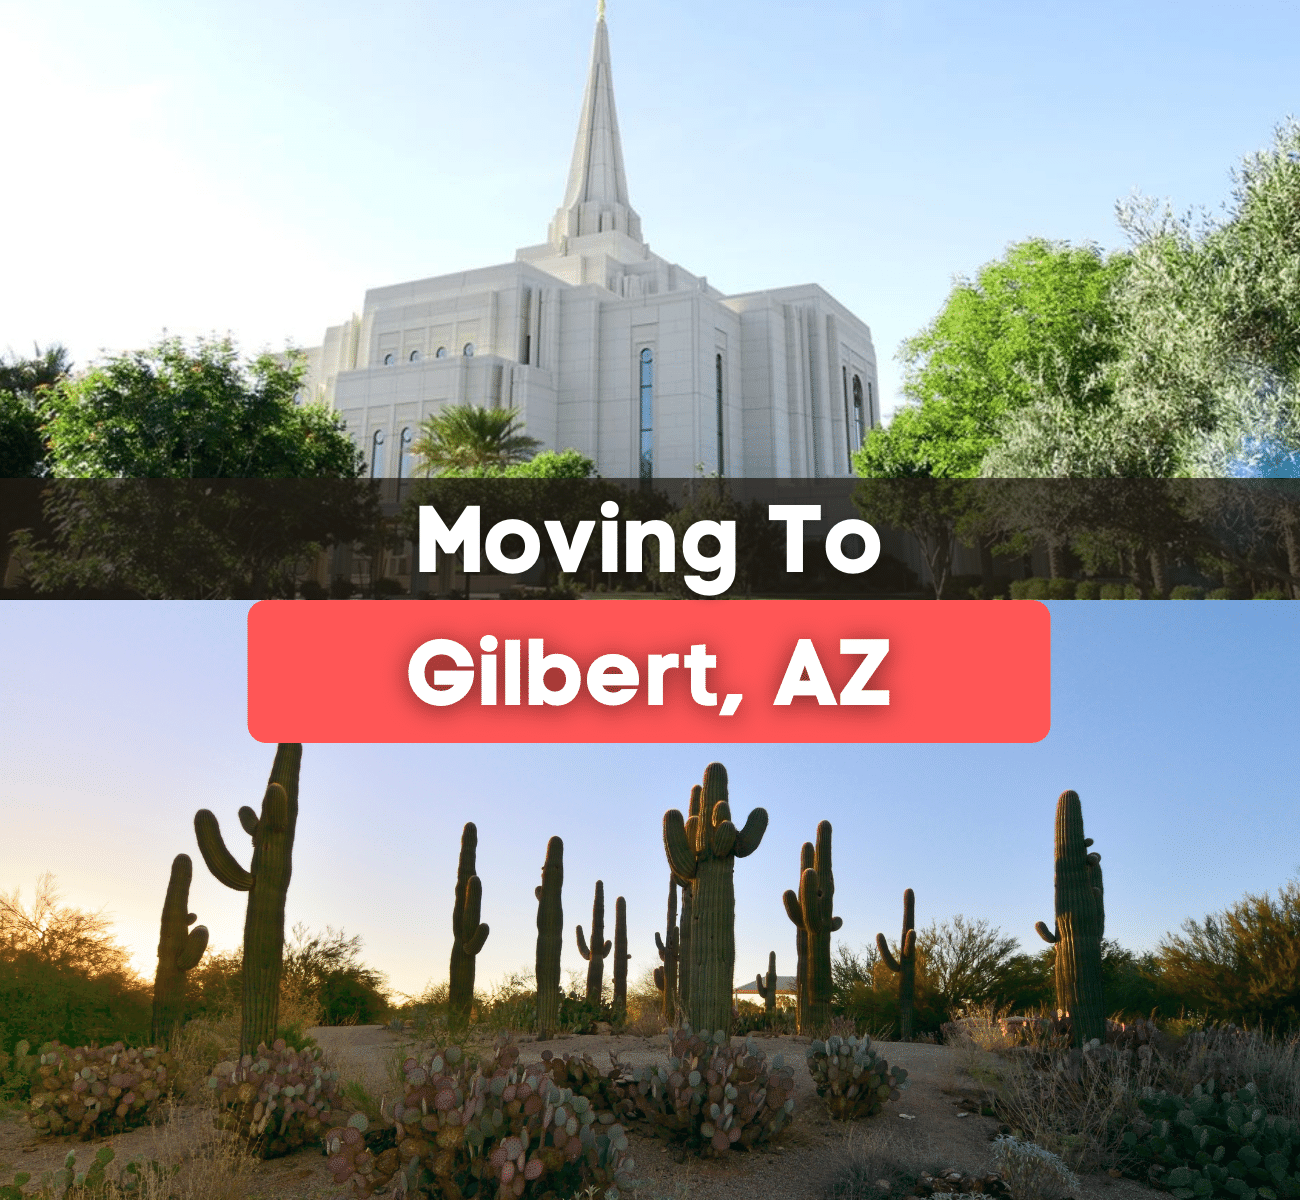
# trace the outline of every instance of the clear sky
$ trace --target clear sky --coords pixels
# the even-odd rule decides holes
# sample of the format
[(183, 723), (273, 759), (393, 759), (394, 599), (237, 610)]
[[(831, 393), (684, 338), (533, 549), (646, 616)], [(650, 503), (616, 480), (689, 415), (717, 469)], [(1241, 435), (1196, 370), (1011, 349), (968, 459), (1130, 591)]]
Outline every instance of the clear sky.
[[(517, 248), (542, 241), (566, 181), (595, 15), (593, 0), (377, 0), (373, 2), (244, 0), (186, 5), (153, 0), (0, 0), (6, 68), (0, 74), (0, 133), (8, 168), (0, 209), (6, 243), (0, 279), (0, 350), (63, 341), (82, 365), (101, 349), (136, 348), (171, 333), (232, 332), (246, 349), (318, 344), (325, 329), (361, 307), (364, 289), (511, 260)], [(608, 0), (614, 79), (632, 202), (652, 248), (729, 293), (817, 281), (872, 326), (887, 408), (899, 384), (896, 348), (939, 310), (956, 275), (969, 273), (1031, 235), (1120, 247), (1113, 204), (1135, 191), (1184, 207), (1219, 207), (1241, 156), (1269, 145), (1274, 126), (1292, 111), (1300, 10), (1292, 0), (1246, 0), (1231, 11), (1210, 0), (1067, 0), (1063, 3), (843, 0), (793, 6), (781, 0)]]
[[(1052, 919), (1055, 797), (1067, 786), (1081, 793), (1086, 830), (1104, 859), (1108, 935), (1136, 951), (1152, 948), (1163, 933), (1300, 874), (1294, 705), (1300, 656), (1300, 605), (1275, 602), (1053, 603), (1053, 728), (1041, 743), (1003, 746), (876, 746), (307, 745), (287, 919), (362, 935), (365, 958), (408, 994), (446, 976), (458, 840), (466, 819), (478, 825), (484, 918), (493, 929), (477, 965), (480, 985), (533, 965), (536, 887), (548, 837), (565, 838), (565, 969), (581, 968), (572, 926), (589, 927), (594, 881), (605, 880), (608, 936), (612, 936), (614, 896), (627, 896), (632, 977), (657, 961), (652, 934), (664, 925), (668, 874), (660, 837), (664, 810), (682, 806), (711, 759), (728, 766), (734, 814), (765, 805), (772, 821), (759, 849), (736, 868), (738, 979), (752, 978), (775, 949), (780, 973), (793, 973), (794, 934), (780, 895), (796, 885), (799, 848), (823, 818), (833, 821), (839, 939), (854, 949), (900, 932), (902, 889), (916, 889), (918, 924), (959, 914), (988, 919), (1032, 952), (1042, 948), (1032, 925)], [(236, 857), (249, 861), (236, 809), (259, 804), (274, 751), (250, 738), (245, 725), (245, 603), (5, 603), (0, 610), (0, 891), (20, 887), (28, 900), (39, 872), (53, 870), (69, 904), (108, 911), (140, 970), (153, 976), (160, 913), (172, 857), (183, 850), (196, 860), (191, 906), (219, 949), (239, 945), (245, 899), (211, 878), (196, 850), (192, 822), (197, 808), (212, 808)]]

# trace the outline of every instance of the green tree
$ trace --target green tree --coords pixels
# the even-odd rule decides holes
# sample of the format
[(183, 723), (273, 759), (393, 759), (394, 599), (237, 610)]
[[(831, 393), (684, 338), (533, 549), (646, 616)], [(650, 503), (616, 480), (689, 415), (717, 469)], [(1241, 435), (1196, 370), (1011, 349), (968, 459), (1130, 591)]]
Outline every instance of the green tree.
[(42, 435), (39, 408), (42, 392), (66, 377), (70, 368), (68, 352), (59, 343), (42, 350), (35, 345), (33, 357), (0, 356), (0, 478), (25, 478), (39, 475), (45, 454), (45, 443)]
[(503, 469), (531, 458), (541, 445), (540, 441), (524, 434), (522, 422), (516, 409), (489, 409), (472, 405), (447, 405), (424, 421), (412, 450), (423, 462), (424, 472), (429, 475), (474, 475), (497, 474)]
[(1045, 391), (1089, 411), (1109, 398), (1103, 368), (1117, 355), (1114, 291), (1128, 264), (1125, 255), (1105, 256), (1095, 247), (1033, 239), (1011, 246), (1002, 259), (983, 266), (974, 279), (958, 279), (944, 307), (926, 329), (904, 343), (898, 354), (905, 367), (904, 389), (912, 404), (898, 412), (889, 427), (871, 432), (853, 458), (857, 474), (871, 478), (928, 477), (957, 478), (978, 476), (986, 455), (999, 442), (1007, 415), (1031, 405)]
[(926, 928), (917, 932), (918, 953), (923, 953), (930, 985), (939, 1001), (950, 1013), (967, 1002), (979, 1004), (993, 999), (997, 992), (1000, 975), (1018, 948), (1017, 938), (1003, 935), (984, 918), (968, 921), (959, 914), (941, 923), (933, 922)]
[(66, 379), (44, 393), (41, 407), (50, 449), (50, 472), (57, 477), (82, 479), (355, 478), (361, 474), (362, 457), (343, 428), (341, 418), (321, 405), (296, 403), (306, 365), (300, 356), (263, 354), (247, 362), (230, 339), (199, 339), (192, 348), (178, 338), (166, 338), (151, 348), (115, 357), (75, 378)]

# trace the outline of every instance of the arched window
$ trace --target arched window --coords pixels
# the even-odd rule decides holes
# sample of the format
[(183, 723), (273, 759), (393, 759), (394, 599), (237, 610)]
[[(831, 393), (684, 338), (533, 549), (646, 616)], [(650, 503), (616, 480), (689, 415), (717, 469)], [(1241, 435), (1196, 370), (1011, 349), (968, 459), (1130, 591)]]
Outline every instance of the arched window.
[(447, 354), (447, 350), (445, 346), (439, 346), (436, 351), (435, 358), (440, 359), (446, 358)]
[(473, 342), (467, 342), (463, 349), (463, 355), (466, 357), (472, 357), (475, 353), (475, 346)]
[(724, 405), (723, 382), (723, 359), (721, 353), (717, 353), (715, 360), (716, 386), (717, 449), (717, 473), (719, 477), (725, 476), (724, 439)]
[(393, 365), (396, 356), (390, 352), (384, 355), (382, 361), (384, 366)]
[(857, 446), (861, 447), (865, 436), (864, 415), (864, 398), (861, 378), (855, 374), (853, 378), (853, 414), (854, 426), (856, 434)]
[(640, 383), (639, 387), (640, 409), (640, 450), (639, 473), (641, 479), (648, 480), (653, 477), (653, 352), (647, 347), (640, 352)]
[(410, 351), (408, 357), (408, 361), (412, 363), (419, 362), (422, 356), (421, 352), (417, 349)]
[(398, 479), (409, 479), (411, 474), (413, 431), (409, 426), (402, 429), (400, 436), (400, 442), (398, 468)]
[(372, 438), (372, 444), (370, 458), (370, 478), (382, 478), (384, 474), (384, 450), (385, 436), (382, 430), (376, 430)]

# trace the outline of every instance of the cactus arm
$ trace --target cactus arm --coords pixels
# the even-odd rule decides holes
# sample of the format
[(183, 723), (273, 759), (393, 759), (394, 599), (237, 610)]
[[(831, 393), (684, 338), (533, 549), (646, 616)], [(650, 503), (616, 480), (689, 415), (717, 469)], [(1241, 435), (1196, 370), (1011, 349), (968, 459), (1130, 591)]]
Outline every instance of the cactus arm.
[(800, 882), (800, 909), (803, 915), (803, 927), (809, 934), (815, 934), (821, 931), (821, 907), (818, 901), (819, 883), (817, 871), (812, 867), (803, 872)]
[(800, 929), (804, 928), (803, 916), (798, 896), (793, 890), (787, 889), (783, 895), (783, 901), (786, 912), (790, 920)]
[(667, 951), (663, 941), (658, 931), (656, 929), (655, 936), (656, 947), (662, 960), (665, 956)]
[(902, 947), (902, 953), (905, 958), (912, 958), (915, 954), (915, 948), (916, 934), (914, 928), (909, 928), (906, 933)]
[[(177, 956), (176, 965), (180, 971), (187, 972), (199, 963), (207, 947), (209, 938), (209, 932), (205, 926), (200, 925), (189, 931), (183, 949)], [(194, 919), (192, 914), (190, 920)]]
[(250, 837), (256, 837), (258, 826), (258, 816), (250, 806), (241, 806), (238, 812), (238, 818), (241, 825)]
[(736, 842), (737, 832), (733, 823), (728, 819), (724, 819), (718, 824), (714, 826), (710, 842), (712, 852), (715, 857), (724, 858), (732, 854)]
[(540, 884), (534, 888), (535, 894), (535, 898), (540, 901), (543, 897), (543, 890)]
[(654, 968), (653, 975), (656, 988), (660, 992), (664, 991), (665, 985), (664, 968), (662, 965)]
[(891, 972), (897, 973), (901, 972), (902, 966), (891, 954), (886, 938), (882, 933), (878, 933), (876, 941), (878, 950), (881, 958)]
[(1049, 929), (1043, 921), (1037, 921), (1035, 927), (1036, 931), (1043, 941), (1054, 945), (1058, 943), (1059, 939), (1057, 934)]
[(605, 958), (609, 956), (612, 946), (612, 942), (608, 939), (604, 942), (600, 957)]
[(289, 826), (289, 801), (284, 788), (277, 783), (270, 783), (263, 801), (261, 818), (256, 823), (257, 829), (277, 834), (285, 833)]
[(696, 860), (690, 837), (680, 811), (675, 809), (665, 812), (663, 830), (665, 850), (670, 870), (676, 879), (686, 885), (696, 876)]
[(576, 927), (577, 941), (581, 957), (585, 960), (590, 961), (591, 957), (591, 952), (586, 942), (583, 932), (582, 926), (580, 924)]
[(832, 932), (840, 930), (843, 925), (842, 917), (834, 916), (830, 924), (830, 929)]
[(755, 807), (750, 813), (742, 829), (738, 831), (735, 842), (734, 853), (737, 858), (747, 857), (757, 849), (767, 828), (769, 818), (765, 808)]
[(196, 814), (194, 822), (197, 841), (204, 860), (213, 876), (225, 886), (237, 891), (250, 891), (253, 886), (253, 875), (240, 866), (227, 849), (222, 838), (217, 817), (209, 810), (203, 809)]

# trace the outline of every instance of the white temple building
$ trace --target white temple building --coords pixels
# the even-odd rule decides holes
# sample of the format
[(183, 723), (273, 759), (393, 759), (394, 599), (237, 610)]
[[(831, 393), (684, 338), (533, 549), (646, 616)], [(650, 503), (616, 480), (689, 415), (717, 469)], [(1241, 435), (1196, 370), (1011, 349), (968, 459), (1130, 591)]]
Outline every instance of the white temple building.
[(730, 296), (650, 250), (630, 200), (614, 103), (608, 35), (602, 1), (566, 192), (543, 243), (517, 251), (515, 262), (371, 289), (359, 316), (327, 330), (322, 346), (308, 352), (310, 394), (333, 405), (362, 444), (373, 476), (412, 475), (410, 447), (422, 421), (447, 403), (519, 410), (526, 432), (550, 449), (574, 448), (595, 460), (599, 474), (610, 478), (685, 477), (815, 478), (851, 475), (850, 456), (880, 417), (876, 359), (869, 327), (815, 283)]

